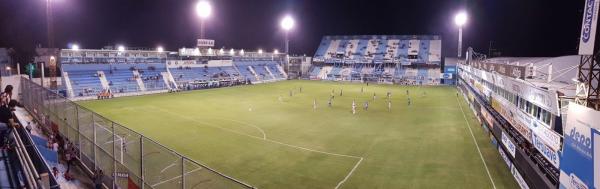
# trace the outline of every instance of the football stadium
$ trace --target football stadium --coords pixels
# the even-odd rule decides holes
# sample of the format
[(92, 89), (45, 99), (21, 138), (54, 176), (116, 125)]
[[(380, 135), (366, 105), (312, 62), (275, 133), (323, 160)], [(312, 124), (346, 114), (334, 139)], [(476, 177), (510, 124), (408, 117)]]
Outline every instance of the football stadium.
[[(425, 34), (404, 28), (387, 31), (374, 29), (378, 33), (356, 34), (360, 27), (342, 28), (344, 32), (322, 31), (315, 39), (313, 31), (302, 28), (315, 23), (315, 17), (300, 17), (300, 11), (288, 11), (276, 19), (275, 48), (266, 50), (269, 38), (241, 39), (214, 21), (220, 16), (227, 20), (223, 10), (242, 6), (214, 0), (172, 3), (188, 7), (200, 31), (177, 31), (194, 37), (169, 38), (177, 48), (165, 41), (157, 47), (137, 47), (120, 42), (104, 46), (85, 45), (78, 42), (55, 40), (54, 27), (55, 6), (64, 11), (67, 3), (48, 0), (39, 5), (45, 10), (47, 46), (36, 45), (35, 55), (22, 64), (18, 50), (0, 48), (0, 88), (0, 128), (2, 132), (0, 166), (0, 184), (2, 188), (123, 188), (133, 189), (176, 188), (462, 188), (554, 188), (567, 189), (600, 188), (600, 69), (598, 48), (595, 44), (598, 1), (589, 0), (573, 9), (582, 10), (576, 22), (583, 16), (582, 28), (571, 28), (578, 36), (578, 50), (559, 51), (564, 55), (548, 53), (543, 56), (505, 56), (491, 46), (495, 43), (490, 41), (487, 55), (463, 40), (463, 31), (472, 21), (485, 18), (467, 3), (456, 4), (462, 9), (445, 16), (452, 23), (451, 36), (445, 31), (433, 31)], [(294, 53), (296, 42), (306, 46), (309, 53)], [(68, 6), (114, 6), (110, 2), (82, 4)], [(140, 7), (152, 6), (175, 9), (162, 3), (150, 2)], [(314, 6), (309, 1), (291, 3), (305, 8)], [(333, 11), (345, 8), (325, 5), (321, 8)], [(141, 34), (130, 41), (150, 40)], [(17, 9), (27, 3), (10, 2)], [(271, 11), (251, 12), (247, 12), (258, 16)], [(6, 41), (0, 41), (0, 45), (19, 44)], [(247, 20), (229, 24), (243, 26)], [(95, 18), (94, 12), (79, 12)], [(262, 46), (258, 48), (247, 48), (247, 44)], [(474, 46), (481, 46), (470, 37)], [(135, 9), (125, 14), (135, 15)]]

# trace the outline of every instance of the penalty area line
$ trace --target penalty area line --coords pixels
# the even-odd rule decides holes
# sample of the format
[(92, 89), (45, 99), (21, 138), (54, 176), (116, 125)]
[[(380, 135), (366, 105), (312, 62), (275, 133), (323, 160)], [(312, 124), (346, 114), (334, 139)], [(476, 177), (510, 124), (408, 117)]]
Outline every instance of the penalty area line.
[(348, 179), (353, 173), (359, 165), (360, 165), (364, 158), (362, 157), (361, 156), (359, 160), (350, 171), (344, 178), (342, 181), (338, 182), (338, 183), (334, 189), (337, 189), (341, 187), (343, 183), (345, 183)]
[(476, 148), (478, 152), (483, 164), (489, 178), (494, 189), (496, 189), (496, 187), (493, 180), (487, 165), (484, 158), (482, 154), (479, 146), (475, 138), (472, 130), (465, 113), (459, 100), (457, 96), (456, 98), (457, 102), (459, 107), (460, 107), (464, 119), (467, 124), (468, 129), (476, 146)]
[[(239, 132), (233, 130), (220, 127), (216, 125), (198, 121), (198, 120), (187, 117), (164, 110), (156, 107), (151, 107), (157, 110), (176, 116), (189, 121), (195, 122), (199, 124), (230, 132), (240, 135), (277, 144), (294, 148), (307, 151), (341, 157), (358, 159), (357, 163), (353, 167), (345, 177), (336, 185), (335, 189), (337, 189), (341, 187), (343, 183), (347, 181), (355, 171), (361, 163), (363, 161), (364, 157), (328, 152), (317, 150), (299, 146), (289, 144), (274, 140), (266, 138), (266, 134), (262, 137), (255, 136)], [(232, 121), (237, 122), (241, 124), (245, 124), (239, 121), (229, 120)], [(254, 125), (255, 128), (258, 127)]]

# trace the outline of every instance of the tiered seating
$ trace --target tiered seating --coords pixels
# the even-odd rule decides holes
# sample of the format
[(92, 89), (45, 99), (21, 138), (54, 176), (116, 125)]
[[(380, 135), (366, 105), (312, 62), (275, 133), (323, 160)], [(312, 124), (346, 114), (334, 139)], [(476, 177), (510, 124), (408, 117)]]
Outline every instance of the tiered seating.
[(315, 57), (324, 57), (325, 53), (326, 54), (331, 43), (331, 40), (329, 39), (324, 39), (320, 44), (315, 54)]
[(170, 71), (172, 75), (176, 82), (182, 82), (201, 81), (205, 81), (222, 78), (226, 78), (235, 77), (234, 73), (236, 72), (234, 68), (229, 66), (225, 66), (221, 67), (187, 67), (171, 68)]
[(409, 64), (413, 63), (418, 64), (424, 63), (431, 64), (440, 64), (441, 50), (441, 40), (439, 36), (431, 36), (425, 35), (421, 36), (407, 35), (390, 35), (386, 36), (326, 36), (324, 37), (315, 54), (315, 62), (338, 62), (343, 61), (367, 63), (378, 62), (393, 62), (397, 63), (402, 62)]
[(318, 66), (314, 66), (312, 69), (312, 70), (309, 75), (312, 76), (318, 76), (321, 71), (322, 67)]
[(73, 94), (76, 96), (93, 96), (100, 92), (103, 88), (96, 70), (75, 70), (71, 71), (64, 71), (68, 73), (73, 89)]
[[(284, 79), (284, 77), (277, 67), (278, 63), (277, 61), (269, 60), (240, 60), (233, 63), (238, 69), (243, 77), (252, 81), (258, 81), (254, 75), (250, 70), (249, 65), (253, 69), (261, 81), (266, 80)], [(273, 78), (265, 68), (265, 66), (268, 67), (271, 72), (275, 78)]]
[(385, 69), (384, 70), (384, 66), (380, 65), (378, 66), (376, 66), (372, 71), (373, 75), (379, 76), (382, 75)]
[(267, 66), (272, 73), (275, 77), (275, 79), (285, 79), (284, 74), (280, 72), (280, 71), (276, 64), (267, 64)]
[(140, 91), (140, 88), (135, 79), (132, 70), (126, 70), (115, 69), (111, 70), (102, 70), (105, 74), (106, 78), (109, 83), (110, 90), (111, 88), (113, 92), (114, 93), (124, 93), (135, 92)]
[(164, 79), (161, 73), (163, 72), (167, 72), (166, 68), (161, 68), (163, 69), (152, 69), (138, 70), (140, 77), (142, 80), (147, 91), (163, 90), (167, 90), (169, 88), (164, 84)]
[(337, 66), (333, 66), (331, 71), (327, 74), (328, 79), (332, 80), (335, 79), (336, 76), (340, 76), (340, 72), (342, 71), (342, 67)]
[(271, 76), (265, 68), (263, 64), (257, 64), (259, 65), (254, 65), (252, 66), (256, 73), (262, 81), (263, 80), (267, 80), (276, 79), (272, 77)]

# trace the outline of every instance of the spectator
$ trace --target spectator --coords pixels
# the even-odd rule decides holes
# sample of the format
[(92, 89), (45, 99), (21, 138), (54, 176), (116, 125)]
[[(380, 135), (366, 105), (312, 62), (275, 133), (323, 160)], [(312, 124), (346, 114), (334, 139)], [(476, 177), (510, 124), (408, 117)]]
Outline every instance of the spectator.
[(7, 106), (11, 100), (12, 98), (12, 94), (13, 86), (11, 85), (7, 85), (5, 88), (4, 93), (3, 91), (0, 95), (0, 106)]
[(52, 167), (52, 172), (55, 178), (58, 178), (58, 175), (59, 171), (57, 167)]
[(17, 126), (13, 119), (13, 115), (12, 111), (14, 111), (14, 107), (16, 106), (16, 102), (15, 100), (11, 100), (8, 104), (7, 106), (0, 106), (0, 142), (2, 147), (3, 147), (7, 144), (6, 140), (8, 137), (11, 128)]
[(97, 169), (93, 179), (94, 183), (95, 189), (102, 189), (102, 183), (103, 171), (99, 169)]
[(27, 122), (26, 131), (27, 129), (28, 133), (32, 134), (31, 133), (32, 127), (30, 122)]
[(53, 141), (52, 146), (52, 150), (56, 152), (58, 152), (59, 146), (58, 142), (57, 141)]
[(72, 152), (70, 150), (66, 150), (65, 148), (65, 158), (67, 165), (67, 171), (66, 169), (67, 173), (70, 169), (72, 160)]

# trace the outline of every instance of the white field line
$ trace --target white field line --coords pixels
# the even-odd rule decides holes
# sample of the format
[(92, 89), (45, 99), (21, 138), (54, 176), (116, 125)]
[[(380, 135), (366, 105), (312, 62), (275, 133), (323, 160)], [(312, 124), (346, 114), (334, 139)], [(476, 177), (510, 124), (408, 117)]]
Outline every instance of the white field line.
[(477, 150), (478, 151), (483, 164), (489, 178), (491, 182), (494, 189), (496, 189), (496, 187), (493, 180), (487, 165), (481, 152), (478, 144), (475, 138), (472, 130), (469, 123), (465, 113), (462, 107), (458, 98), (457, 96), (456, 99), (456, 100), (461, 110), (464, 119), (467, 124), (468, 130), (469, 130), (472, 137), (474, 143), (475, 143)]
[[(100, 124), (99, 124), (95, 122), (94, 123), (96, 126), (101, 128), (110, 134), (111, 134), (110, 136), (111, 138), (113, 134), (112, 131), (106, 128)], [(118, 135), (115, 135), (115, 138), (117, 138), (116, 141), (118, 141), (122, 140), (122, 137)], [(108, 141), (103, 144), (106, 144), (113, 143), (114, 141), (112, 139), (108, 140)]]
[(168, 169), (174, 166), (175, 166), (177, 161), (181, 159), (175, 159), (177, 160), (173, 161), (173, 163), (172, 163), (168, 166), (162, 169), (161, 172), (162, 173), (166, 171)]
[(264, 137), (262, 138), (266, 140), (267, 136), (266, 138), (266, 133), (259, 127), (255, 125), (239, 121), (231, 119), (221, 118), (214, 118), (216, 119), (225, 120), (238, 123), (241, 124), (253, 127), (260, 131)]
[(269, 139), (265, 138), (262, 138), (244, 133), (238, 132), (230, 129), (226, 129), (215, 125), (209, 124), (177, 114), (170, 112), (160, 108), (155, 107), (151, 107), (162, 112), (168, 113), (181, 118), (184, 119), (201, 124), (219, 129), (220, 129), (231, 132), (237, 134), (250, 137), (256, 139), (265, 141), (290, 147), (308, 151), (325, 154), (329, 155), (342, 157), (353, 158), (358, 159), (358, 161), (354, 166), (352, 170), (336, 185), (335, 189), (338, 189), (353, 173), (360, 164), (364, 158), (362, 157), (350, 155), (341, 154), (316, 150), (299, 146), (289, 144)]
[[(159, 185), (162, 184), (166, 183), (179, 178), (183, 176), (181, 175), (174, 177), (173, 178), (161, 181), (152, 185), (151, 185), (154, 189), (154, 187)], [(204, 168), (201, 167), (196, 169), (195, 169), (184, 174), (187, 175), (200, 170)]]
[(338, 182), (338, 183), (334, 189), (337, 189), (341, 187), (343, 183), (347, 181), (347, 180), (353, 173), (360, 164), (362, 162), (363, 158), (361, 157), (359, 160), (351, 170), (345, 177), (342, 181)]

